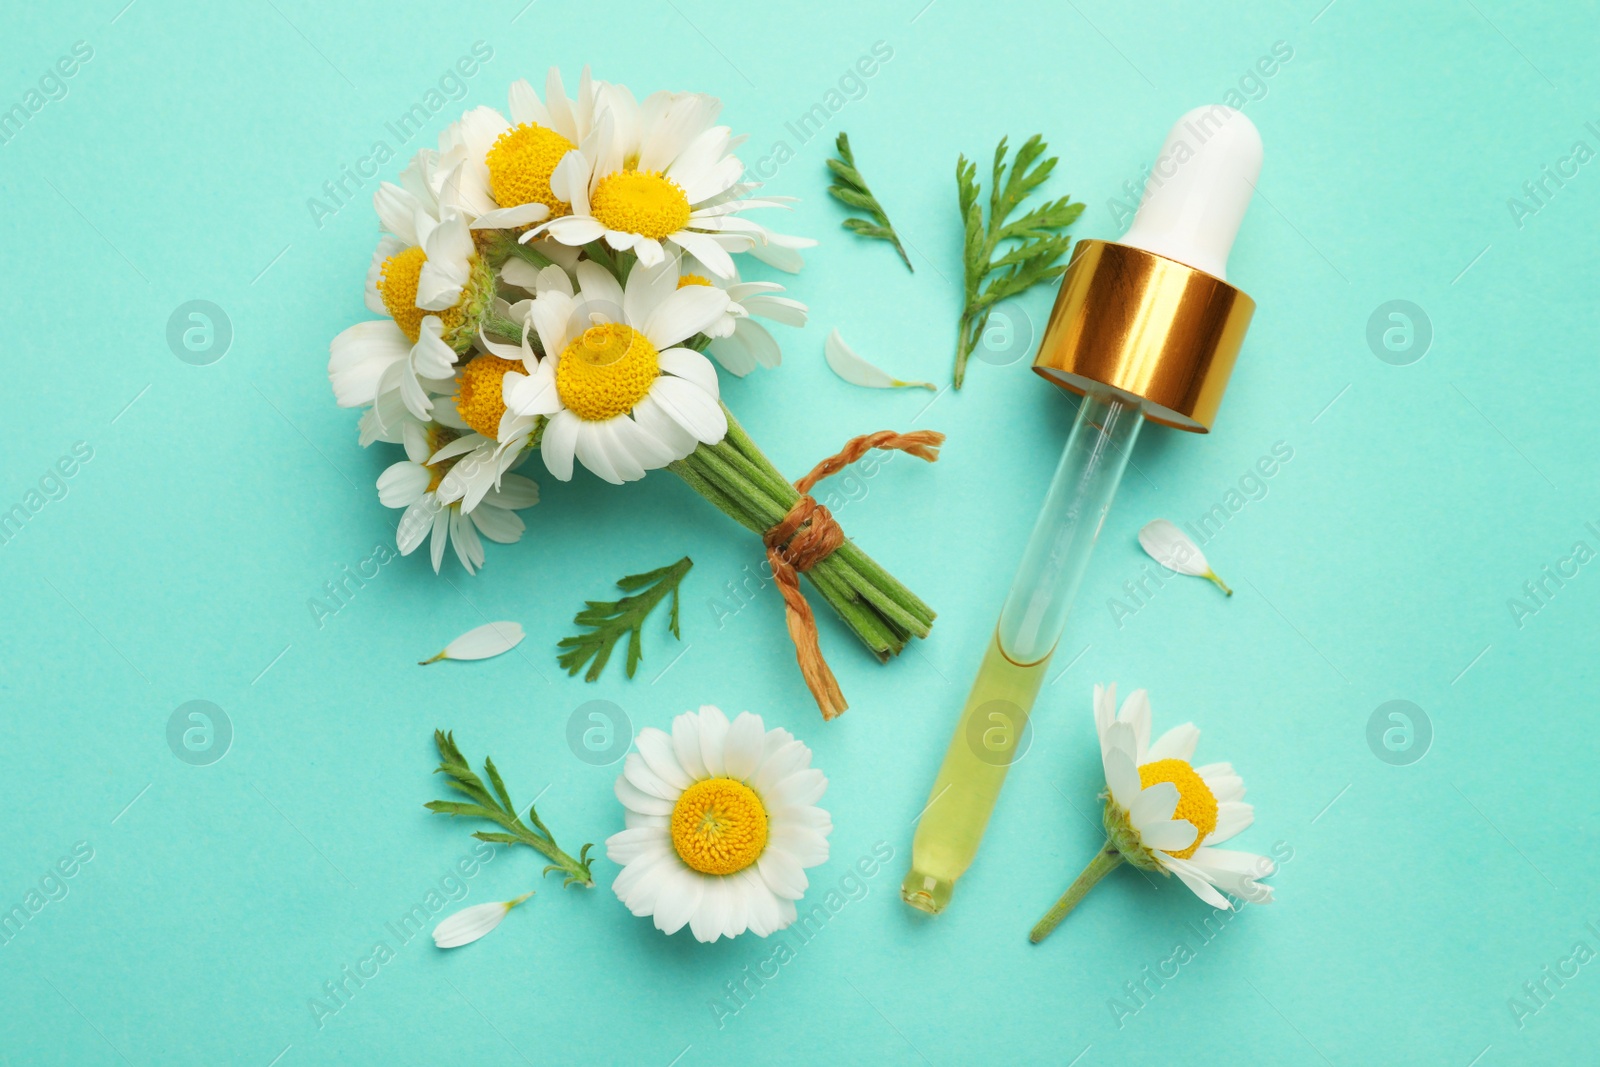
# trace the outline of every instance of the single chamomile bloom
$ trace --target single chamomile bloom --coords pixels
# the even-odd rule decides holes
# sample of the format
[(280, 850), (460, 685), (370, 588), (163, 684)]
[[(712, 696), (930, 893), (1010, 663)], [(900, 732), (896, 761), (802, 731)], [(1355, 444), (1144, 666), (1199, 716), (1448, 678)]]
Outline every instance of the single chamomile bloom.
[(614, 789), (624, 808), (625, 829), (607, 839), (607, 856), (622, 867), (611, 888), (635, 916), (652, 916), (655, 927), (671, 935), (687, 924), (696, 938), (705, 943), (751, 931), (763, 937), (789, 926), (797, 918), (796, 904), (809, 886), (805, 869), (827, 862), (831, 817), (816, 805), (828, 783), (821, 771), (810, 767), (811, 750), (782, 728), (767, 730), (759, 716), (743, 711), (731, 723), (717, 707), (705, 706), (675, 717), (670, 734), (652, 727), (641, 730)]
[(568, 99), (558, 68), (552, 67), (547, 74), (545, 98), (541, 100), (528, 81), (520, 79), (509, 87), (509, 119), (491, 107), (474, 107), (440, 134), (440, 151), (445, 164), (457, 168), (454, 197), (473, 218), (472, 228), (518, 228), (568, 213), (570, 206), (551, 191), (551, 174), (563, 158), (589, 136), (594, 124), (598, 96), (605, 83), (593, 81), (586, 66), (581, 75), (577, 99)]
[(340, 407), (371, 407), (370, 419), (363, 417), (363, 445), (375, 439), (396, 441), (396, 432), (407, 416), (424, 423), (432, 418), (436, 397), (452, 389), (457, 352), (442, 339), (443, 324), (437, 316), (429, 315), (421, 320), (416, 338), (408, 337), (393, 320), (372, 320), (355, 324), (338, 334), (330, 345), (329, 378)]
[(574, 458), (602, 479), (621, 485), (686, 456), (702, 443), (719, 443), (728, 430), (714, 365), (705, 356), (679, 344), (712, 327), (726, 313), (728, 295), (711, 286), (680, 286), (676, 263), (666, 259), (653, 268), (637, 265), (629, 274), (625, 288), (600, 264), (583, 260), (576, 265), (577, 284), (558, 266), (542, 269), (529, 314), (545, 356), (524, 356), (524, 372), (503, 375), (503, 398), (509, 414), (546, 419), (538, 446), (548, 471), (561, 480), (571, 479)]
[[(401, 316), (421, 318), (420, 312), (444, 312), (457, 306), (470, 279), (477, 259), (466, 216), (443, 194), (452, 181), (440, 172), (438, 154), (425, 148), (400, 173), (400, 185), (383, 181), (372, 199), (382, 227), (392, 238), (381, 242), (368, 273), (367, 305), (371, 311), (395, 313), (391, 306), (401, 297), (410, 297), (410, 305), (401, 305)], [(408, 292), (396, 287), (399, 277), (410, 270), (409, 264), (388, 262), (401, 253), (417, 260), (415, 283)]]
[(379, 240), (367, 276), (365, 298), (368, 309), (390, 317), (359, 323), (341, 332), (330, 345), (329, 377), (339, 404), (345, 407), (372, 407), (374, 417), (363, 424), (363, 444), (375, 439), (397, 440), (401, 407), (419, 422), (433, 418), (434, 397), (451, 391), (458, 354), (471, 348), (494, 303), (494, 274), (476, 250), (462, 214), (441, 204), (431, 189), (436, 161), (424, 151), (404, 170), (400, 187), (384, 182), (373, 201), (388, 234)]
[(743, 195), (756, 187), (739, 183), (744, 166), (732, 152), (739, 142), (725, 126), (711, 126), (721, 106), (717, 98), (695, 93), (656, 93), (640, 104), (623, 87), (608, 84), (602, 94), (599, 115), (589, 136), (557, 165), (550, 179), (551, 191), (571, 210), (528, 231), (523, 240), (546, 235), (572, 247), (603, 239), (611, 249), (636, 255), (641, 266), (651, 267), (665, 260), (669, 243), (696, 257), (719, 277), (733, 278), (734, 266), (730, 253), (750, 251), (771, 238), (767, 229), (738, 215), (751, 208), (785, 206), (776, 199), (754, 200)]
[(686, 261), (677, 285), (709, 285), (724, 289), (729, 297), (729, 306), (722, 318), (705, 332), (711, 340), (706, 350), (725, 370), (737, 376), (745, 376), (758, 366), (772, 368), (781, 364), (781, 349), (767, 328), (755, 319), (760, 318), (798, 328), (806, 324), (808, 313), (807, 305), (790, 298), (775, 295), (784, 291), (784, 286), (773, 282), (749, 282), (740, 280), (737, 273), (730, 279), (721, 279), (698, 262)]
[[(487, 493), (500, 486), (505, 473), (525, 458), (525, 450), (539, 425), (540, 417), (509, 410), (504, 399), (504, 379), (508, 373), (520, 374), (538, 359), (528, 343), (527, 317), (532, 301), (522, 301), (507, 311), (525, 324), (520, 345), (508, 345), (480, 337), (484, 351), (462, 364), (455, 378), (454, 423), (463, 432), (436, 452), (429, 461), (455, 460), (436, 491), (442, 504), (460, 502), (463, 512), (471, 513)], [(446, 405), (440, 405), (440, 418)]]
[(1136, 690), (1117, 709), (1115, 686), (1095, 686), (1094, 711), (1107, 787), (1103, 820), (1108, 839), (1106, 845), (1032, 932), (1034, 943), (1044, 939), (1097, 881), (1123, 862), (1150, 872), (1177, 876), (1198, 898), (1219, 909), (1230, 909), (1242, 902), (1271, 903), (1273, 890), (1257, 881), (1275, 872), (1275, 864), (1265, 856), (1214, 847), (1246, 829), (1253, 821), (1253, 807), (1243, 802), (1244, 784), (1228, 762), (1195, 767), (1190, 763), (1200, 732), (1191, 722), (1176, 726), (1151, 743), (1151, 709), (1145, 690)]
[(516, 543), (526, 527), (516, 511), (533, 506), (538, 500), (538, 485), (529, 478), (509, 473), (501, 475), (499, 486), (486, 491), (468, 513), (460, 503), (440, 500), (439, 487), (460, 461), (460, 457), (437, 458), (456, 436), (457, 431), (438, 425), (412, 427), (409, 423), (403, 437), (408, 458), (389, 466), (377, 481), (380, 502), (388, 507), (405, 509), (397, 529), (397, 544), (402, 554), (407, 556), (431, 538), (431, 562), (437, 574), (447, 546), (451, 546), (470, 575), (486, 560), (480, 535), (498, 543)]

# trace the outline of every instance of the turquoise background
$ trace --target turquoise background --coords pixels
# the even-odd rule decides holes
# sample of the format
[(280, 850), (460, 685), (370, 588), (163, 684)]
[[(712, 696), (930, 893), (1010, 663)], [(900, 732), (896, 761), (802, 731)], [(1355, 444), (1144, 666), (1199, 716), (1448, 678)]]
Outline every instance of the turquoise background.
[[(1507, 202), (1583, 142), (1600, 151), (1596, 5), (1485, 0), (988, 5), (969, 0), (827, 3), (771, 10), (687, 0), (618, 9), (554, 0), (440, 4), (98, 0), (7, 8), (0, 40), (0, 111), (19, 101), (80, 40), (94, 53), (0, 150), (7, 391), (0, 511), (22, 502), (77, 441), (93, 454), (1, 549), (6, 819), (0, 833), (0, 908), (20, 903), (78, 845), (93, 855), (0, 951), (0, 1061), (8, 1064), (667, 1063), (1108, 1064), (1155, 1062), (1566, 1064), (1594, 1058), (1600, 963), (1568, 963), (1577, 942), (1600, 951), (1593, 669), (1600, 563), (1584, 566), (1519, 621), (1510, 598), (1597, 534), (1595, 232), (1600, 222), (1600, 162), (1587, 162), (1519, 220)], [(369, 178), (319, 227), (306, 203), (382, 141), (407, 156), (466, 105), (503, 105), (509, 80), (583, 64), (634, 87), (718, 93), (753, 166), (782, 139), (793, 152), (769, 187), (803, 199), (781, 228), (822, 239), (791, 289), (814, 313), (777, 371), (726, 383), (725, 396), (781, 468), (797, 476), (856, 432), (917, 426), (950, 434), (937, 466), (902, 459), (836, 484), (846, 531), (942, 612), (931, 638), (880, 668), (829, 618), (821, 636), (853, 708), (824, 726), (799, 683), (776, 594), (766, 589), (720, 624), (711, 603), (760, 560), (757, 544), (665, 473), (628, 488), (548, 478), (521, 545), (492, 547), (482, 576), (397, 558), (319, 628), (307, 602), (394, 536), (372, 482), (399, 450), (357, 447), (354, 413), (335, 408), (325, 376), (328, 340), (362, 317), (361, 282), (376, 233)], [(946, 915), (927, 922), (896, 899), (918, 813), (1070, 421), (1074, 403), (1037, 380), (1015, 349), (973, 367), (962, 393), (868, 392), (841, 383), (821, 361), (830, 328), (898, 375), (948, 381), (960, 280), (953, 162), (1041, 131), (1062, 160), (1049, 189), (1087, 202), (1078, 237), (1118, 235), (1109, 199), (1142, 174), (1176, 115), (1243, 85), (1267, 149), (1261, 183), (1229, 268), (1260, 307), (1213, 435), (1145, 431), (983, 850)], [(666, 938), (617, 904), (603, 858), (594, 892), (563, 891), (527, 851), (500, 854), (466, 881), (466, 904), (540, 891), (487, 940), (448, 955), (414, 939), (321, 1025), (307, 1004), (470, 853), (469, 826), (429, 815), (432, 728), (450, 726), (475, 760), (488, 752), (571, 848), (620, 829), (614, 775), (568, 750), (568, 718), (590, 699), (614, 700), (637, 729), (704, 702), (756, 711), (807, 740), (831, 780), (832, 860), (812, 873), (814, 905), (882, 841), (895, 856), (721, 1028), (711, 1005), (776, 943)], [(1258, 815), (1237, 846), (1284, 857), (1274, 906), (1239, 914), (1203, 945), (1208, 909), (1177, 884), (1117, 871), (1043, 947), (1024, 935), (1097, 847), (1091, 683), (1149, 688), (1159, 729), (1191, 718), (1204, 729), (1198, 759), (1233, 761)], [(687, 552), (681, 645), (653, 618), (639, 677), (586, 684), (557, 671), (553, 648), (584, 599)], [(1108, 605), (1146, 566), (1134, 534), (1150, 518), (1198, 519), (1282, 442), (1293, 454), (1205, 547), (1236, 597), (1194, 579), (1169, 584), (1120, 621)], [(839, 129), (913, 250), (914, 276), (885, 247), (844, 233), (822, 164)], [(165, 734), (173, 709), (198, 698), (222, 707), (234, 732), (225, 759), (200, 767), (176, 759)], [(194, 298), (220, 305), (234, 334), (224, 359), (195, 367), (168, 349), (168, 316)], [(1423, 308), (1433, 340), (1421, 361), (1391, 366), (1368, 347), (1368, 317), (1396, 298)], [(498, 661), (417, 669), (415, 662), (486, 618), (522, 621), (529, 639)], [(494, 55), (408, 144), (385, 129), (479, 41)], [(786, 129), (881, 40), (894, 54), (808, 143)], [(1432, 726), (1394, 766), (1368, 748), (1368, 718), (1388, 700), (1413, 701)], [(1053, 294), (1036, 291), (1014, 309), (1020, 337), (1043, 320)], [(1195, 955), (1159, 984), (1148, 978), (1182, 941)], [(1293, 52), (1267, 79), (1250, 75), (1278, 41)]]

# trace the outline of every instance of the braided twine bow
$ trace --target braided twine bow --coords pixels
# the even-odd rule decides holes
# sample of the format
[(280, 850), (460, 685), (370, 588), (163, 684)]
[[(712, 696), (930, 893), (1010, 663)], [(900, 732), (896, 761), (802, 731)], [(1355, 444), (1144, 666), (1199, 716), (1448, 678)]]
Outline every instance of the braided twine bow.
[(785, 604), (786, 626), (796, 649), (800, 672), (826, 720), (834, 719), (848, 707), (835, 677), (821, 653), (815, 617), (799, 586), (799, 576), (824, 560), (845, 541), (844, 533), (828, 509), (809, 494), (816, 483), (854, 463), (871, 449), (900, 450), (929, 462), (935, 462), (945, 435), (932, 430), (900, 434), (887, 430), (852, 438), (839, 452), (817, 464), (806, 476), (793, 483), (801, 495), (781, 520), (762, 536), (773, 577)]

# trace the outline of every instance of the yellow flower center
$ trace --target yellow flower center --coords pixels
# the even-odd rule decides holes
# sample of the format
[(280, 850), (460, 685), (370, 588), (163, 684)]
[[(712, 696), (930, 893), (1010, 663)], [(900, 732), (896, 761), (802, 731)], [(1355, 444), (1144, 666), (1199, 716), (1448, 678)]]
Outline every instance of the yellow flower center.
[(650, 341), (627, 325), (616, 323), (603, 323), (589, 327), (564, 350), (557, 364), (556, 387), (563, 404), (585, 421), (604, 421), (627, 413), (646, 396), (659, 371), (658, 351)]
[(675, 850), (687, 865), (701, 873), (717, 875), (733, 874), (755, 863), (764, 850), (768, 836), (768, 816), (758, 796), (748, 785), (730, 778), (718, 777), (696, 782), (681, 794), (671, 815), (671, 836)]
[(537, 202), (548, 206), (552, 218), (570, 214), (570, 204), (556, 198), (550, 186), (550, 175), (564, 156), (576, 146), (561, 134), (534, 123), (515, 125), (501, 134), (486, 156), (490, 177), (490, 191), (501, 208)]
[(680, 277), (676, 287), (680, 289), (692, 285), (711, 286), (712, 282), (706, 277), (696, 274), (683, 274)]
[(460, 370), (458, 392), (456, 403), (458, 413), (464, 422), (483, 436), (497, 440), (498, 427), (506, 409), (502, 389), (503, 377), (509, 372), (523, 372), (522, 363), (483, 353), (470, 361)]
[(1165, 850), (1171, 855), (1184, 860), (1193, 855), (1207, 835), (1216, 829), (1218, 814), (1218, 804), (1212, 792), (1197, 772), (1185, 761), (1177, 759), (1165, 759), (1146, 764), (1138, 768), (1143, 789), (1159, 782), (1170, 782), (1178, 788), (1179, 802), (1172, 818), (1189, 821), (1198, 830), (1194, 842), (1182, 851)]
[(421, 246), (412, 246), (386, 259), (382, 265), (376, 287), (388, 312), (413, 344), (418, 340), (422, 319), (428, 315), (437, 315), (441, 320), (446, 334), (450, 333), (464, 321), (463, 302), (443, 311), (430, 311), (418, 308), (415, 304), (421, 269), (428, 259)]
[(621, 170), (601, 179), (591, 197), (591, 214), (608, 229), (638, 234), (651, 239), (661, 240), (684, 228), (689, 220), (691, 209), (687, 196), (681, 187), (658, 171)]

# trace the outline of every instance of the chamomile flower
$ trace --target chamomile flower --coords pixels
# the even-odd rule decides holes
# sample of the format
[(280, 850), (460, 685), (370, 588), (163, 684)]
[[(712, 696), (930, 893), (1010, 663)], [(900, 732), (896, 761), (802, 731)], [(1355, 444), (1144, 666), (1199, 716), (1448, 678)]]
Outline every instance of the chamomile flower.
[[(540, 417), (508, 410), (504, 397), (504, 379), (509, 372), (520, 374), (537, 359), (528, 343), (528, 329), (525, 324), (520, 347), (479, 338), (486, 351), (471, 358), (461, 366), (455, 378), (454, 419), (462, 433), (433, 454), (430, 462), (456, 461), (437, 487), (438, 499), (446, 504), (459, 502), (463, 512), (471, 513), (489, 492), (499, 487), (505, 473), (525, 458), (524, 452), (539, 425)], [(531, 303), (524, 301), (510, 312), (525, 323)]]
[(781, 349), (767, 328), (754, 319), (761, 318), (799, 328), (806, 324), (808, 313), (806, 305), (790, 298), (774, 295), (784, 291), (784, 286), (771, 282), (748, 282), (740, 280), (737, 273), (730, 279), (721, 279), (697, 262), (686, 261), (677, 285), (711, 285), (725, 290), (729, 298), (728, 309), (720, 320), (705, 332), (711, 339), (706, 351), (726, 370), (737, 376), (745, 376), (758, 366), (773, 368), (781, 363)]
[(1117, 710), (1115, 686), (1094, 687), (1094, 713), (1107, 785), (1103, 818), (1108, 843), (1033, 931), (1032, 941), (1042, 941), (1097, 881), (1123, 861), (1150, 872), (1177, 876), (1198, 898), (1219, 909), (1231, 909), (1235, 902), (1270, 903), (1273, 890), (1257, 881), (1275, 872), (1275, 863), (1264, 856), (1214, 847), (1246, 829), (1253, 822), (1253, 808), (1242, 801), (1245, 785), (1229, 763), (1215, 763), (1195, 768), (1190, 762), (1200, 734), (1191, 722), (1174, 727), (1150, 743), (1151, 713), (1146, 691), (1137, 689)]
[(581, 75), (577, 99), (568, 99), (558, 68), (552, 67), (547, 75), (545, 100), (541, 101), (527, 80), (514, 81), (509, 91), (510, 119), (490, 107), (474, 108), (440, 134), (440, 153), (456, 177), (455, 197), (473, 218), (472, 228), (517, 228), (568, 213), (570, 206), (552, 193), (550, 178), (558, 163), (588, 137), (593, 127), (598, 96), (605, 84), (593, 81), (586, 66)]
[(343, 407), (369, 407), (373, 409), (363, 419), (363, 445), (374, 439), (397, 440), (396, 431), (408, 415), (414, 420), (429, 421), (436, 397), (451, 390), (457, 352), (443, 340), (443, 322), (431, 314), (421, 319), (416, 337), (410, 337), (392, 320), (371, 320), (348, 327), (331, 342), (328, 373), (338, 404)]
[(463, 215), (437, 198), (437, 160), (425, 149), (402, 172), (402, 185), (383, 183), (373, 200), (387, 234), (379, 240), (367, 273), (365, 299), (368, 309), (390, 317), (356, 324), (340, 333), (331, 344), (329, 374), (338, 404), (347, 407), (373, 406), (375, 427), (363, 425), (363, 444), (374, 438), (394, 440), (402, 406), (415, 420), (426, 421), (432, 417), (435, 397), (450, 390), (458, 354), (471, 348), (494, 301), (494, 273), (477, 252)]
[(670, 935), (687, 924), (698, 941), (709, 942), (751, 931), (763, 937), (789, 926), (797, 918), (796, 904), (809, 885), (805, 869), (826, 862), (832, 822), (827, 812), (816, 806), (828, 783), (821, 771), (810, 767), (811, 750), (783, 729), (766, 730), (761, 717), (744, 711), (730, 723), (721, 710), (709, 705), (675, 717), (670, 734), (652, 727), (641, 730), (614, 789), (624, 808), (625, 829), (607, 839), (607, 857), (623, 866), (611, 888), (635, 916), (652, 915), (656, 927)]
[[(611, 249), (636, 255), (641, 265), (652, 266), (665, 260), (667, 242), (696, 257), (719, 277), (732, 278), (735, 269), (729, 252), (751, 251), (775, 236), (758, 224), (738, 216), (747, 209), (784, 205), (778, 200), (746, 197), (756, 186), (739, 182), (744, 167), (732, 151), (742, 139), (733, 137), (728, 127), (712, 125), (722, 105), (716, 98), (696, 93), (656, 93), (640, 104), (621, 86), (607, 85), (593, 129), (577, 150), (564, 156), (551, 174), (550, 189), (569, 210), (525, 234), (524, 241), (543, 234), (574, 247), (603, 239)], [(805, 239), (781, 239), (806, 244)]]
[(457, 432), (447, 427), (408, 424), (403, 438), (408, 458), (389, 466), (378, 478), (379, 501), (388, 507), (405, 509), (397, 530), (397, 544), (403, 556), (410, 554), (431, 538), (431, 562), (438, 573), (446, 547), (452, 545), (458, 558), (470, 575), (483, 565), (485, 557), (480, 535), (498, 543), (516, 543), (526, 527), (516, 511), (530, 507), (538, 501), (538, 486), (529, 478), (509, 473), (501, 475), (499, 487), (487, 490), (469, 514), (459, 503), (440, 500), (439, 489), (461, 457), (438, 457), (454, 439)]
[(416, 325), (427, 312), (444, 314), (456, 308), (479, 263), (466, 216), (448, 197), (440, 195), (451, 182), (440, 172), (438, 154), (424, 148), (402, 169), (399, 185), (382, 181), (373, 201), (382, 226), (393, 238), (381, 241), (368, 274), (367, 304), (370, 310), (390, 313), (409, 335), (416, 334)]
[(545, 355), (539, 359), (524, 357), (525, 374), (505, 373), (502, 398), (510, 415), (546, 418), (539, 447), (548, 471), (561, 480), (571, 479), (574, 457), (601, 478), (620, 485), (686, 456), (701, 443), (719, 443), (728, 430), (714, 366), (705, 356), (679, 343), (711, 328), (727, 311), (728, 295), (711, 286), (680, 286), (676, 262), (663, 261), (651, 269), (639, 264), (630, 272), (625, 288), (601, 265), (583, 260), (576, 266), (577, 286), (559, 266), (541, 270), (529, 314)]

